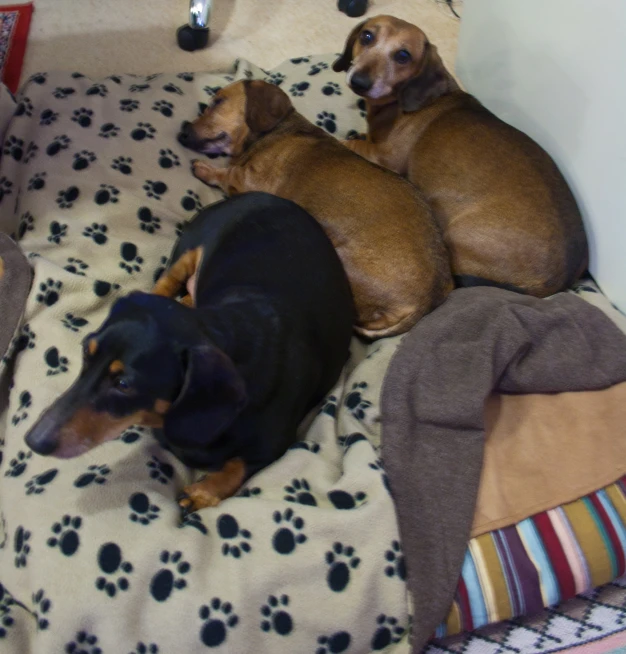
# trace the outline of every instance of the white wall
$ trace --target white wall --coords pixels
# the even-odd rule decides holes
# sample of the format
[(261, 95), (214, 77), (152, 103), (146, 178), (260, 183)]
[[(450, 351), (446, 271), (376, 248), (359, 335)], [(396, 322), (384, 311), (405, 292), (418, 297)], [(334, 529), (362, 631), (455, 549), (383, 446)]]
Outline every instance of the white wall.
[(626, 0), (464, 0), (456, 68), (456, 72), (466, 89), (501, 118), (530, 135), (552, 155), (572, 187), (584, 217), (590, 246), (590, 270), (605, 293), (622, 311), (626, 311)]

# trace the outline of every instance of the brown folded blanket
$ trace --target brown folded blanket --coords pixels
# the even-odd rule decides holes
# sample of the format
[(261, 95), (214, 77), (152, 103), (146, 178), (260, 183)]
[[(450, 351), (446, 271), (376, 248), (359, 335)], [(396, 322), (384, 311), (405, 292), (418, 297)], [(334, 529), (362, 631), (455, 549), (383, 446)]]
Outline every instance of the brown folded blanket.
[(483, 458), (485, 431), (485, 402), (492, 393), (554, 393), (596, 390), (626, 381), (626, 336), (599, 310), (571, 294), (560, 294), (544, 301), (491, 287), (455, 290), (443, 305), (417, 324), (401, 343), (388, 369), (382, 392), (382, 454), (395, 500), (406, 559), (409, 591), (413, 598), (412, 652), (419, 652), (449, 610), (460, 574), (474, 516)]

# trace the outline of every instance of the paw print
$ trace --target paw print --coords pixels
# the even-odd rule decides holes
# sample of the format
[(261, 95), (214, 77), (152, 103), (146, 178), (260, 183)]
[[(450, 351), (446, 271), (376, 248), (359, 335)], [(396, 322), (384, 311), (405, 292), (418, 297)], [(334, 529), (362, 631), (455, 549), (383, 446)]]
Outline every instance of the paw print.
[(28, 412), (25, 410), (31, 407), (32, 401), (32, 397), (29, 391), (23, 391), (19, 397), (19, 404), (18, 408), (16, 412), (12, 418), (12, 424), (16, 426), (28, 417)]
[(182, 559), (183, 554), (179, 551), (172, 553), (164, 549), (160, 555), (160, 560), (163, 565), (168, 567), (161, 568), (152, 578), (150, 582), (149, 591), (154, 600), (159, 602), (163, 602), (167, 600), (175, 589), (180, 590), (186, 587), (187, 583), (184, 578), (191, 568), (190, 564)]
[(328, 64), (324, 62), (320, 62), (312, 65), (309, 70), (307, 74), (310, 76), (313, 76), (318, 74), (323, 71), (328, 69)]
[(45, 84), (47, 79), (47, 73), (43, 72), (41, 73), (36, 73), (31, 76), (28, 81), (28, 82), (32, 82), (41, 85)]
[(164, 91), (178, 95), (184, 95), (184, 94), (181, 88), (177, 86), (172, 83), (168, 83), (162, 87)]
[(99, 136), (106, 139), (115, 137), (119, 134), (120, 130), (118, 126), (110, 122), (108, 122), (100, 126)]
[(83, 150), (74, 154), (74, 161), (72, 167), (76, 171), (80, 171), (88, 168), (90, 164), (96, 161), (96, 156), (94, 152)]
[(70, 642), (65, 645), (65, 654), (102, 654), (102, 649), (97, 646), (98, 640), (96, 636), (84, 631), (80, 631), (76, 633), (75, 640)]
[(37, 191), (43, 189), (45, 186), (45, 179), (48, 173), (44, 172), (34, 174), (31, 178), (28, 183), (28, 191)]
[(122, 81), (122, 79), (120, 76), (116, 75), (110, 75), (112, 76), (108, 76), (106, 79), (110, 80), (119, 85)]
[(39, 148), (35, 143), (31, 141), (28, 145), (26, 149), (26, 154), (24, 158), (24, 163), (30, 162), (35, 156), (39, 149)]
[(54, 535), (47, 539), (47, 545), (52, 548), (58, 547), (62, 554), (68, 557), (74, 555), (79, 548), (80, 542), (79, 531), (82, 525), (82, 518), (78, 516), (73, 517), (66, 514), (57, 522), (52, 525), (51, 530)]
[(104, 205), (109, 203), (114, 204), (118, 202), (119, 189), (114, 186), (107, 184), (100, 184), (100, 188), (95, 194), (94, 198), (94, 202), (99, 205)]
[(97, 556), (98, 565), (101, 571), (105, 576), (99, 576), (96, 580), (95, 584), (97, 589), (104, 592), (111, 598), (115, 597), (118, 591), (127, 591), (130, 586), (128, 579), (125, 575), (132, 573), (133, 567), (131, 563), (123, 560), (122, 551), (116, 543), (110, 542), (101, 546)]
[[(221, 86), (217, 86), (211, 87), (206, 85), (203, 89), (207, 95), (212, 96), (213, 96), (222, 88)], [(226, 75), (224, 79), (227, 79)]]
[(168, 169), (180, 165), (180, 160), (178, 156), (169, 149), (161, 149), (159, 153), (160, 154), (158, 162), (161, 168)]
[(37, 302), (44, 304), (49, 307), (55, 304), (59, 298), (61, 289), (63, 285), (61, 281), (55, 281), (51, 278), (48, 278), (45, 282), (41, 282), (39, 286), (39, 292), (36, 296)]
[(362, 393), (368, 386), (367, 382), (353, 383), (351, 390), (345, 398), (344, 400), (344, 404), (356, 419), (363, 420), (366, 416), (367, 411), (372, 405), (370, 402), (362, 398)]
[(140, 207), (137, 213), (137, 216), (139, 220), (141, 230), (151, 234), (153, 234), (161, 228), (161, 219), (153, 215), (151, 210), (147, 207)]
[[(166, 269), (166, 267), (168, 260), (168, 256), (161, 256), (160, 261), (159, 267), (155, 271), (153, 275), (153, 283), (156, 284), (156, 283)], [(176, 235), (179, 236), (179, 234)]]
[(67, 224), (61, 224), (57, 221), (52, 221), (49, 226), (50, 234), (47, 240), (52, 243), (56, 244), (60, 244), (63, 237), (67, 236)]
[(208, 647), (216, 647), (222, 644), (226, 641), (229, 630), (236, 627), (239, 620), (237, 615), (233, 613), (233, 608), (230, 602), (223, 602), (218, 598), (212, 598), (210, 605), (203, 605), (199, 611), (199, 616), (203, 623), (200, 633), (200, 639), (202, 643)]
[(20, 450), (15, 458), (11, 459), (9, 463), (9, 469), (5, 473), (4, 477), (18, 477), (24, 473), (27, 467), (28, 461), (32, 456), (32, 451), (25, 452)]
[(145, 122), (139, 122), (134, 130), (131, 131), (130, 135), (133, 140), (138, 141), (142, 141), (146, 139), (153, 139), (156, 133), (156, 129), (149, 123)]
[(289, 635), (293, 629), (293, 621), (290, 615), (286, 610), (289, 604), (289, 597), (281, 594), (280, 599), (273, 595), (269, 595), (266, 603), (261, 607), (260, 611), (263, 617), (260, 624), (261, 629), (265, 632), (273, 631), (282, 636)]
[(30, 555), (31, 548), (29, 542), (32, 533), (20, 525), (16, 529), (14, 537), (15, 566), (18, 568), (26, 567), (29, 553)]
[(150, 84), (134, 84), (129, 87), (130, 92), (142, 92), (150, 88)]
[(336, 117), (334, 113), (330, 113), (325, 111), (321, 111), (317, 116), (316, 125), (323, 128), (328, 132), (332, 134), (336, 132), (337, 127), (336, 122)]
[(151, 460), (147, 463), (150, 478), (158, 481), (163, 484), (167, 484), (174, 476), (174, 469), (172, 465), (166, 462), (161, 461), (157, 457), (153, 455)]
[(143, 189), (148, 197), (160, 200), (162, 195), (167, 192), (168, 188), (166, 184), (162, 181), (158, 181), (146, 180), (143, 186)]
[[(75, 316), (71, 313), (66, 313), (65, 317), (62, 321), (63, 326), (69, 329), (74, 332), (78, 332), (80, 329), (88, 324), (88, 320)], [(81, 272), (76, 274), (82, 274)]]
[(54, 138), (52, 142), (46, 147), (46, 152), (48, 156), (55, 156), (61, 151), (67, 149), (72, 142), (70, 138), (65, 135), (61, 135)]
[(67, 209), (72, 207), (74, 203), (78, 198), (80, 194), (79, 188), (75, 186), (71, 186), (64, 190), (60, 190), (57, 194), (57, 197), (56, 201), (60, 209)]
[(87, 128), (91, 126), (92, 122), (93, 111), (87, 108), (82, 107), (73, 111), (73, 114), (71, 120), (79, 124), (82, 128)]
[(90, 238), (98, 245), (103, 245), (107, 242), (108, 238), (106, 234), (109, 228), (104, 224), (92, 223), (91, 226), (86, 226), (83, 232), (83, 236)]
[(367, 439), (362, 433), (356, 432), (345, 436), (339, 436), (338, 441), (339, 445), (347, 451), (349, 448), (358, 442), (363, 441), (367, 441)]
[(162, 73), (156, 73), (148, 75), (144, 78), (146, 82), (149, 82), (162, 76)]
[(56, 87), (52, 95), (57, 99), (65, 99), (75, 93), (75, 89), (71, 87)]
[(4, 145), (3, 153), (12, 157), (16, 161), (21, 161), (24, 153), (24, 141), (21, 139), (11, 135), (7, 140)]
[(85, 75), (79, 72), (73, 72), (70, 76), (74, 79), (80, 79), (85, 77)]
[(33, 107), (32, 103), (28, 97), (24, 97), (18, 104), (13, 115), (17, 117), (25, 115), (28, 117), (32, 116)]
[(385, 552), (385, 560), (389, 563), (385, 568), (385, 574), (389, 577), (397, 577), (402, 580), (406, 580), (406, 567), (405, 558), (398, 540), (393, 540), (390, 549)]
[(177, 73), (177, 78), (184, 80), (182, 81), (190, 82), (194, 81), (195, 77), (193, 72), (183, 72), (178, 74)]
[(280, 86), (286, 78), (284, 74), (280, 73), (270, 73), (270, 75), (264, 80), (266, 81), (277, 86)]
[(132, 174), (132, 168), (130, 164), (134, 161), (129, 157), (121, 156), (114, 159), (111, 168), (118, 171), (124, 175), (128, 175)]
[(373, 470), (381, 472), (381, 477), (383, 484), (388, 492), (391, 494), (390, 484), (389, 482), (388, 475), (385, 473), (382, 461), (381, 459), (377, 459), (374, 463), (369, 463), (368, 466)]
[(170, 118), (168, 117), (173, 117), (174, 113), (173, 108), (174, 110), (174, 105), (166, 100), (159, 100), (155, 101), (152, 107), (153, 110), (159, 112), (164, 116)]
[(338, 509), (347, 510), (356, 508), (362, 504), (366, 499), (366, 493), (362, 492), (359, 492), (352, 494), (342, 490), (334, 490), (327, 493), (328, 498), (335, 508)]
[(357, 131), (358, 130), (351, 129), (353, 130), (349, 130), (346, 136), (347, 141), (348, 140), (366, 140), (366, 135)]
[(366, 101), (362, 98), (361, 98), (357, 101), (356, 105), (359, 110), (360, 116), (364, 118), (367, 116), (367, 108)]
[(96, 95), (100, 97), (106, 97), (108, 94), (108, 88), (103, 84), (96, 83), (89, 87), (86, 92), (86, 96), (92, 96)]
[(151, 504), (147, 494), (140, 492), (135, 492), (129, 499), (129, 504), (131, 511), (129, 519), (142, 525), (148, 525), (159, 517), (160, 507), (156, 505)]
[(338, 83), (332, 82), (327, 82), (321, 89), (321, 91), (324, 95), (328, 96), (339, 95), (343, 95), (340, 87)]
[(242, 497), (251, 498), (260, 496), (262, 493), (262, 489), (258, 487), (247, 487), (239, 491), (238, 496)]
[(33, 593), (31, 597), (33, 605), (33, 611), (36, 621), (37, 630), (44, 630), (48, 628), (49, 622), (46, 616), (52, 606), (51, 601), (45, 597), (45, 593), (42, 588), (35, 593)]
[(141, 271), (141, 265), (144, 260), (138, 253), (138, 249), (135, 244), (128, 242), (123, 242), (120, 247), (121, 256), (123, 260), (120, 262), (119, 266), (129, 274)]
[(26, 349), (33, 349), (35, 346), (36, 334), (32, 332), (29, 324), (25, 324), (22, 329), (18, 338), (15, 346), (16, 352), (20, 352)]
[(85, 276), (85, 271), (90, 267), (85, 262), (80, 259), (72, 257), (67, 258), (68, 264), (63, 268), (69, 272), (81, 276)]
[(188, 190), (181, 200), (181, 205), (185, 211), (198, 211), (202, 208), (202, 204), (199, 197), (196, 193), (191, 190)]
[(119, 105), (119, 110), (126, 112), (132, 112), (138, 109), (140, 105), (139, 101), (134, 99), (121, 99)]
[(325, 558), (326, 562), (329, 567), (327, 578), (327, 583), (330, 589), (335, 592), (341, 592), (347, 587), (350, 581), (351, 574), (351, 570), (355, 570), (360, 564), (360, 558), (356, 557), (356, 552), (354, 548), (350, 546), (345, 546), (339, 542), (335, 542), (332, 551), (327, 552)]
[(290, 507), (282, 513), (278, 511), (273, 512), (273, 520), (279, 527), (272, 537), (272, 544), (275, 551), (280, 554), (290, 554), (295, 550), (297, 546), (306, 542), (307, 538), (301, 531), (305, 525), (304, 519), (296, 516)]
[(104, 297), (108, 295), (111, 290), (118, 290), (121, 288), (119, 284), (113, 283), (108, 282), (103, 280), (95, 280), (93, 286), (93, 291), (97, 297)]
[(26, 495), (37, 494), (41, 494), (46, 491), (45, 487), (55, 479), (58, 473), (58, 469), (51, 469), (35, 476), (25, 484), (26, 491)]
[(22, 239), (28, 231), (34, 231), (34, 218), (30, 212), (26, 212), (21, 216), (18, 228), (18, 239)]
[(189, 513), (183, 516), (181, 527), (185, 527), (190, 526), (195, 528), (206, 536), (208, 534), (208, 530), (203, 523), (201, 518), (198, 513)]
[(107, 483), (107, 477), (110, 473), (110, 468), (106, 465), (98, 465), (94, 464), (88, 466), (87, 471), (78, 477), (74, 482), (74, 486), (78, 488), (84, 488), (94, 483), (100, 485)]
[(310, 57), (305, 56), (303, 57), (299, 57), (290, 59), (290, 62), (297, 65), (303, 63), (309, 63), (310, 61)]
[(299, 441), (290, 446), (288, 450), (292, 450), (301, 449), (310, 452), (314, 454), (318, 454), (321, 450), (321, 446), (317, 443), (304, 441)]
[(138, 642), (136, 646), (134, 651), (128, 654), (158, 654), (159, 650), (158, 646), (154, 643), (146, 644), (142, 642)]
[(309, 482), (305, 479), (293, 479), (290, 485), (284, 486), (284, 491), (288, 494), (283, 498), (287, 501), (301, 504), (311, 506), (317, 506), (317, 502), (310, 490)]
[(316, 654), (340, 654), (348, 649), (351, 643), (351, 638), (350, 634), (344, 631), (340, 631), (328, 636), (325, 635), (318, 637), (317, 641), (320, 646), (316, 651)]
[(137, 426), (123, 432), (119, 439), (126, 444), (132, 444), (140, 439), (144, 432), (144, 428), (141, 426)]
[(384, 614), (380, 614), (377, 619), (377, 628), (372, 638), (371, 645), (372, 650), (377, 651), (383, 650), (393, 643), (398, 643), (401, 639), (405, 631), (403, 627), (399, 626), (397, 618), (393, 617), (389, 617)]
[(294, 97), (302, 97), (310, 86), (309, 82), (304, 82), (293, 83), (288, 92)]
[(12, 189), (13, 183), (4, 176), (0, 178), (0, 203), (4, 198), (12, 193)]
[(321, 410), (321, 412), (326, 414), (334, 418), (336, 417), (337, 407), (337, 397), (334, 395), (330, 395), (326, 400)]
[(236, 539), (242, 539), (237, 543), (224, 543), (222, 546), (222, 552), (224, 556), (232, 555), (235, 559), (251, 551), (251, 545), (247, 542), (252, 536), (251, 532), (246, 529), (241, 529), (235, 517), (229, 514), (221, 514), (217, 520), (217, 527), (218, 533), (222, 539), (232, 541)]
[(40, 125), (47, 126), (52, 124), (57, 121), (59, 114), (51, 109), (44, 109), (40, 114)]
[(55, 376), (67, 372), (69, 361), (67, 357), (60, 355), (58, 348), (53, 346), (53, 347), (48, 348), (44, 354), (44, 362), (48, 365), (47, 376)]

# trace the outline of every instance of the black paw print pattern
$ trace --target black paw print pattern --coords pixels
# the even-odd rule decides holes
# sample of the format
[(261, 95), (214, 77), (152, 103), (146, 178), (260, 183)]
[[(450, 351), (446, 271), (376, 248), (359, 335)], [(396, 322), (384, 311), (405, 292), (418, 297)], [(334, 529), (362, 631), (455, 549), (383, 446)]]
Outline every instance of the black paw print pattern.
[(190, 212), (193, 211), (198, 211), (202, 208), (202, 204), (199, 197), (196, 193), (188, 189), (186, 193), (181, 200), (181, 205), (183, 209)]
[(94, 202), (99, 205), (104, 205), (109, 203), (114, 204), (120, 201), (118, 197), (120, 192), (116, 187), (109, 184), (100, 184), (99, 190), (95, 192), (94, 198)]
[(37, 630), (44, 630), (48, 628), (50, 624), (47, 615), (52, 607), (52, 602), (46, 597), (43, 589), (39, 589), (36, 593), (33, 593), (31, 597), (33, 605), (33, 610), (36, 622)]
[(45, 282), (41, 282), (39, 286), (39, 291), (36, 296), (36, 301), (49, 307), (55, 304), (59, 300), (60, 294), (63, 284), (61, 281), (56, 281), (49, 277)]
[(81, 171), (87, 169), (91, 163), (95, 162), (97, 158), (94, 152), (83, 150), (74, 154), (74, 159), (72, 167), (74, 171)]
[(32, 103), (28, 97), (23, 97), (15, 109), (14, 116), (18, 117), (23, 116), (31, 117), (32, 115), (33, 107)]
[(88, 96), (93, 96), (106, 97), (108, 94), (108, 88), (104, 84), (96, 83), (86, 89), (88, 90), (84, 93)]
[(34, 231), (34, 218), (30, 212), (25, 212), (20, 218), (18, 229), (18, 239), (22, 239), (28, 231)]
[(143, 258), (139, 255), (137, 246), (135, 244), (128, 242), (123, 242), (120, 247), (120, 252), (122, 259), (119, 265), (123, 270), (129, 274), (141, 271), (141, 264), (143, 264)]
[(103, 575), (97, 578), (95, 584), (97, 589), (104, 592), (111, 598), (115, 597), (118, 591), (126, 591), (130, 588), (130, 583), (126, 575), (132, 574), (133, 568), (132, 563), (124, 561), (121, 549), (116, 543), (110, 542), (100, 547), (97, 557), (97, 563)]
[(52, 124), (58, 120), (59, 114), (51, 109), (44, 109), (40, 114), (40, 126), (47, 126)]
[(344, 399), (344, 404), (356, 419), (361, 420), (365, 419), (367, 411), (372, 405), (371, 403), (363, 398), (363, 392), (368, 388), (368, 384), (365, 382), (359, 382), (357, 383), (353, 383), (351, 390)]
[(238, 522), (235, 517), (229, 514), (221, 514), (217, 520), (216, 527), (220, 537), (228, 542), (223, 543), (222, 548), (222, 552), (224, 556), (230, 555), (237, 559), (243, 555), (250, 552), (252, 547), (248, 541), (252, 538), (251, 532), (246, 529), (241, 529)]
[(145, 431), (144, 427), (140, 426), (136, 426), (125, 430), (119, 438), (123, 443), (127, 444), (131, 444), (137, 442), (141, 437)]
[(44, 72), (40, 72), (42, 73), (36, 73), (31, 76), (28, 81), (28, 82), (32, 82), (37, 84), (39, 85), (43, 85), (46, 83), (48, 74)]
[(368, 465), (370, 469), (377, 471), (381, 473), (381, 479), (386, 490), (391, 494), (391, 490), (388, 476), (384, 470), (383, 463), (381, 459), (377, 459), (374, 463), (369, 463)]
[(140, 105), (139, 100), (125, 98), (127, 99), (121, 99), (119, 105), (119, 110), (126, 112), (132, 112), (138, 109)]
[(130, 135), (132, 139), (139, 142), (148, 139), (153, 139), (157, 131), (150, 123), (144, 122), (138, 122), (136, 128), (131, 131)]
[(174, 105), (166, 100), (159, 100), (155, 101), (152, 107), (153, 110), (158, 112), (165, 117), (171, 118), (174, 114)]
[(159, 153), (159, 157), (158, 161), (160, 168), (168, 169), (173, 167), (180, 166), (180, 158), (170, 149), (161, 149)]
[(166, 462), (162, 461), (153, 454), (151, 460), (147, 464), (150, 478), (158, 481), (163, 484), (167, 484), (174, 477), (174, 469), (172, 465)]
[(337, 407), (337, 397), (334, 395), (330, 395), (326, 400), (321, 410), (321, 412), (326, 414), (334, 418), (336, 417)]
[(272, 546), (277, 553), (285, 555), (290, 554), (296, 550), (297, 546), (306, 542), (307, 538), (301, 530), (305, 527), (305, 521), (300, 517), (296, 516), (291, 508), (281, 512), (276, 510), (273, 514), (273, 520), (279, 526), (272, 538)]
[(85, 227), (83, 231), (83, 236), (90, 238), (98, 245), (103, 245), (107, 242), (108, 238), (107, 234), (108, 228), (105, 224), (99, 224), (94, 222), (89, 226)]
[(335, 133), (337, 129), (336, 118), (336, 114), (325, 111), (321, 111), (323, 112), (318, 113), (316, 119), (316, 125), (323, 128), (331, 134)]
[(324, 95), (328, 96), (339, 95), (343, 95), (340, 87), (338, 83), (332, 82), (327, 82), (321, 89), (321, 91)]
[(116, 137), (120, 131), (120, 127), (111, 122), (108, 122), (101, 125), (100, 130), (98, 135), (103, 138), (107, 139)]
[(45, 179), (48, 173), (44, 172), (34, 174), (29, 180), (28, 183), (28, 191), (37, 191), (42, 190), (45, 186)]
[(186, 527), (188, 526), (193, 527), (205, 535), (208, 535), (208, 530), (202, 521), (202, 519), (199, 514), (194, 512), (195, 513), (189, 513), (183, 516), (183, 519), (180, 527)]
[(32, 397), (30, 391), (23, 391), (19, 397), (19, 404), (17, 410), (13, 416), (11, 421), (14, 426), (16, 426), (21, 422), (28, 418), (28, 414), (27, 409), (31, 407), (32, 401)]
[(310, 57), (308, 56), (302, 56), (304, 57), (299, 57), (290, 59), (290, 62), (297, 65), (304, 63), (309, 63), (310, 61)]
[(241, 497), (251, 498), (258, 497), (262, 494), (262, 489), (258, 487), (245, 487), (237, 494)]
[(401, 546), (399, 540), (393, 540), (389, 549), (385, 553), (385, 559), (387, 563), (385, 567), (385, 574), (389, 577), (396, 577), (404, 581), (406, 578), (406, 567), (405, 558), (402, 552)]
[(10, 135), (4, 145), (3, 152), (4, 154), (12, 157), (16, 161), (21, 161), (23, 157), (24, 151), (24, 141), (16, 136)]
[(184, 80), (182, 81), (190, 82), (194, 81), (195, 77), (194, 73), (192, 72), (184, 72), (177, 74), (177, 78)]
[(24, 163), (30, 162), (35, 156), (39, 149), (39, 148), (35, 143), (31, 141), (28, 145), (26, 149), (26, 154), (24, 158)]
[(79, 531), (82, 525), (82, 518), (79, 516), (72, 516), (65, 514), (59, 521), (54, 523), (51, 528), (53, 535), (47, 539), (47, 545), (51, 548), (58, 548), (61, 553), (67, 557), (72, 556), (78, 551), (80, 544), (80, 540)]
[(265, 632), (274, 632), (282, 636), (290, 635), (294, 627), (293, 619), (287, 610), (289, 603), (289, 597), (283, 594), (278, 598), (273, 595), (268, 596), (267, 602), (261, 607), (260, 611), (263, 617), (260, 624), (261, 629)]
[(13, 183), (4, 176), (0, 178), (0, 204), (4, 198), (4, 197), (12, 194), (12, 189)]
[(286, 76), (281, 73), (270, 73), (270, 75), (264, 80), (266, 81), (277, 86), (280, 86), (286, 78), (284, 77)]
[(111, 290), (118, 290), (121, 288), (119, 284), (113, 283), (108, 282), (104, 280), (95, 280), (93, 285), (93, 289), (94, 293), (97, 297), (104, 297), (108, 295)]
[(317, 502), (314, 496), (310, 491), (310, 485), (306, 479), (293, 479), (289, 485), (284, 486), (284, 490), (286, 494), (284, 500), (310, 506), (317, 506)]
[(138, 218), (141, 230), (149, 234), (153, 234), (161, 228), (161, 219), (153, 215), (152, 211), (147, 207), (140, 207), (137, 213), (137, 218)]
[(360, 564), (360, 558), (356, 556), (356, 550), (351, 546), (346, 546), (339, 542), (335, 542), (332, 549), (326, 553), (325, 559), (328, 566), (327, 581), (328, 587), (335, 592), (341, 592), (347, 588), (351, 578), (351, 571), (355, 570)]
[(289, 450), (294, 450), (301, 449), (307, 451), (311, 453), (316, 454), (320, 453), (322, 447), (318, 443), (303, 441), (299, 441), (290, 446)]
[(131, 165), (133, 161), (131, 157), (121, 156), (114, 159), (112, 163), (111, 168), (125, 175), (132, 175), (132, 169)]
[(52, 243), (56, 244), (60, 244), (62, 239), (67, 235), (67, 224), (62, 224), (57, 221), (52, 221), (49, 226), (50, 233), (47, 240)]
[(339, 436), (338, 441), (339, 445), (347, 451), (351, 447), (355, 444), (362, 441), (367, 441), (367, 438), (363, 434), (358, 432), (355, 432), (345, 436)]
[(356, 105), (359, 111), (361, 117), (364, 118), (367, 116), (367, 106), (365, 101), (362, 97), (357, 101)]
[(334, 490), (327, 493), (327, 497), (336, 509), (347, 510), (356, 508), (362, 504), (366, 499), (366, 492), (358, 492), (354, 494), (341, 490)]
[(325, 635), (318, 637), (317, 641), (320, 646), (316, 651), (316, 654), (340, 654), (346, 651), (350, 646), (352, 640), (350, 634), (344, 631), (340, 631), (328, 636)]
[(53, 481), (57, 477), (58, 469), (50, 469), (31, 478), (25, 485), (26, 491), (26, 495), (41, 494), (47, 489), (45, 487)]
[(16, 352), (20, 352), (26, 349), (34, 349), (35, 345), (36, 335), (31, 329), (28, 323), (22, 327), (20, 334), (16, 340), (15, 349)]
[(26, 567), (29, 554), (30, 554), (31, 548), (29, 543), (31, 536), (31, 532), (21, 525), (16, 528), (13, 541), (15, 556), (14, 562), (16, 568), (22, 568)]
[(129, 87), (129, 91), (134, 93), (137, 92), (142, 92), (150, 88), (151, 88), (149, 84), (134, 84)]
[(92, 122), (93, 111), (87, 108), (82, 107), (73, 111), (73, 114), (71, 120), (79, 125), (84, 128), (87, 128), (91, 126)]
[(310, 76), (313, 76), (318, 74), (323, 71), (328, 69), (328, 64), (325, 62), (318, 62), (318, 63), (311, 65), (311, 66), (307, 74)]
[(53, 96), (58, 99), (65, 99), (72, 95), (76, 92), (74, 88), (70, 87), (56, 87), (53, 93)]
[[(358, 130), (350, 129), (346, 135), (346, 139), (349, 140), (366, 140), (366, 135), (357, 131)], [(368, 358), (370, 357), (365, 357)]]
[(164, 602), (169, 598), (174, 590), (180, 590), (186, 587), (187, 583), (184, 577), (190, 571), (191, 567), (189, 563), (183, 560), (182, 552), (178, 551), (171, 553), (167, 550), (163, 550), (160, 555), (160, 561), (163, 566), (155, 573), (150, 582), (149, 591), (154, 600), (160, 602)]
[[(161, 256), (158, 268), (157, 268), (153, 274), (153, 283), (157, 284), (156, 283), (163, 273), (165, 271), (168, 260), (168, 256)], [(178, 232), (176, 236), (179, 236)]]
[(203, 89), (207, 95), (212, 96), (213, 96), (223, 87), (219, 86), (211, 87), (206, 85)]
[(309, 89), (310, 85), (308, 82), (304, 82), (293, 83), (288, 92), (294, 97), (300, 97), (304, 96), (305, 92)]
[(107, 482), (107, 476), (111, 473), (110, 469), (106, 464), (102, 465), (93, 464), (88, 466), (87, 471), (79, 476), (74, 482), (74, 486), (77, 488), (84, 488), (93, 484), (102, 485)]
[(199, 611), (199, 616), (203, 623), (200, 632), (200, 640), (206, 647), (216, 647), (222, 645), (227, 639), (228, 632), (237, 626), (239, 620), (237, 615), (233, 613), (233, 605), (229, 602), (224, 602), (219, 598), (213, 598), (209, 605), (203, 605)]
[(184, 93), (181, 88), (176, 85), (172, 83), (168, 83), (162, 87), (164, 91), (174, 94), (179, 95), (183, 95)]
[(66, 356), (61, 356), (57, 347), (53, 346), (48, 348), (44, 354), (44, 360), (48, 367), (46, 374), (48, 376), (55, 376), (68, 371), (69, 360)]
[[(77, 332), (81, 330), (80, 329), (88, 324), (88, 320), (77, 316), (71, 313), (66, 313), (62, 321), (63, 326), (73, 332)], [(81, 272), (76, 274), (82, 274)]]
[(14, 458), (9, 461), (8, 471), (6, 469), (4, 476), (13, 478), (21, 476), (27, 469), (28, 460), (32, 457), (32, 451), (25, 452), (20, 450)]
[(14, 620), (11, 614), (12, 607), (15, 603), (15, 601), (5, 587), (0, 583), (0, 639), (4, 638), (8, 635), (8, 631), (14, 624)]
[(157, 644), (153, 643), (146, 644), (140, 641), (137, 644), (134, 651), (128, 654), (159, 654), (159, 649)]
[(52, 157), (57, 155), (63, 150), (68, 148), (72, 142), (70, 138), (65, 135), (59, 135), (54, 138), (51, 143), (47, 146), (46, 151), (47, 155)]
[(58, 192), (56, 201), (60, 209), (68, 209), (72, 207), (74, 203), (78, 198), (80, 194), (79, 188), (75, 186), (71, 186), (66, 189), (63, 189)]
[(371, 641), (371, 649), (375, 651), (380, 651), (385, 649), (391, 644), (399, 643), (406, 630), (398, 624), (397, 618), (380, 614), (376, 619), (377, 626)]
[(65, 654), (103, 654), (102, 649), (97, 645), (98, 641), (98, 637), (85, 631), (80, 631), (76, 633), (74, 640), (67, 643), (64, 650)]
[(150, 524), (159, 517), (160, 507), (150, 503), (149, 497), (145, 493), (137, 492), (129, 497), (129, 506), (131, 510), (129, 517), (129, 519), (133, 522), (146, 526)]
[(158, 200), (162, 200), (161, 196), (165, 194), (168, 190), (167, 186), (163, 181), (158, 181), (146, 180), (143, 186), (143, 189), (148, 197)]

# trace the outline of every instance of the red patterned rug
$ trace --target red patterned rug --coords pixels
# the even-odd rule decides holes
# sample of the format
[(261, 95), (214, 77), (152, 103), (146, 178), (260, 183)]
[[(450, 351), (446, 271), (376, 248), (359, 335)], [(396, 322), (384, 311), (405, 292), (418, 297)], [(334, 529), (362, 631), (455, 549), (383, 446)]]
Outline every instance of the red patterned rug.
[(0, 6), (0, 68), (1, 78), (5, 85), (15, 94), (18, 87), (24, 58), (33, 9), (32, 2), (27, 4), (6, 6)]

